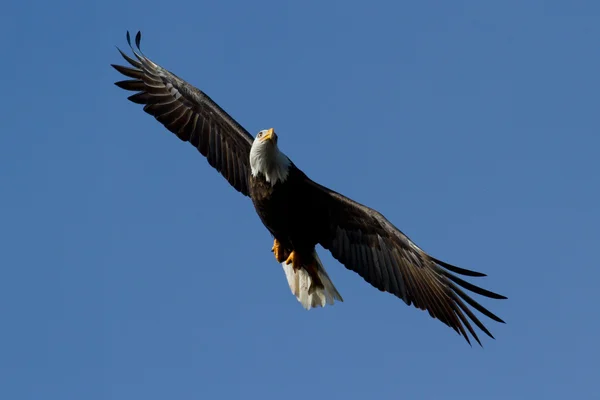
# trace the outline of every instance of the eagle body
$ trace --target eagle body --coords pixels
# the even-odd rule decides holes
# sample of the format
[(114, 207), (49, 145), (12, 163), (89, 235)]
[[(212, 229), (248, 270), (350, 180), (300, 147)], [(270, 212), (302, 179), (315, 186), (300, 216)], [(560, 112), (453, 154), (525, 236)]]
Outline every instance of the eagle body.
[(236, 191), (250, 198), (261, 221), (273, 237), (273, 251), (275, 258), (282, 266), (291, 290), (300, 303), (307, 309), (343, 301), (328, 275), (316, 251), (319, 244), (347, 269), (353, 271), (374, 287), (397, 297), (407, 304), (423, 310), (453, 329), (469, 343), (471, 337), (481, 344), (472, 324), (492, 338), (492, 334), (473, 312), (475, 310), (496, 322), (505, 322), (470, 296), (467, 291), (492, 299), (507, 298), (475, 285), (459, 277), (484, 277), (482, 273), (458, 267), (435, 258), (423, 250), (379, 212), (309, 179), (279, 148), (277, 135), (273, 129), (262, 130), (254, 137), (205, 93), (143, 55), (140, 49), (141, 33), (136, 34), (134, 49), (128, 31), (127, 40), (133, 52), (133, 58), (118, 50), (130, 66), (111, 65), (128, 79), (114, 83), (122, 89), (136, 92), (127, 98), (134, 103), (144, 105), (143, 110), (157, 120), (178, 138), (193, 145)]
[(306, 309), (327, 304), (333, 304), (335, 300), (342, 301), (341, 296), (329, 278), (314, 248), (326, 235), (327, 225), (326, 210), (322, 207), (323, 203), (317, 200), (319, 193), (310, 185), (307, 176), (292, 163), (276, 146), (277, 137), (273, 129), (259, 132), (259, 137), (251, 149), (251, 159), (252, 173), (249, 177), (249, 196), (261, 221), (274, 238), (273, 250), (276, 260), (282, 264), (290, 289)]
[(279, 182), (273, 185), (266, 181), (263, 175), (250, 176), (250, 197), (257, 213), (262, 222), (269, 231), (287, 251), (296, 250), (303, 253), (312, 251), (319, 242), (319, 234), (323, 229), (320, 223), (323, 219), (317, 203), (311, 201), (311, 190), (303, 184), (303, 173), (295, 167), (290, 167), (289, 177), (283, 182)]

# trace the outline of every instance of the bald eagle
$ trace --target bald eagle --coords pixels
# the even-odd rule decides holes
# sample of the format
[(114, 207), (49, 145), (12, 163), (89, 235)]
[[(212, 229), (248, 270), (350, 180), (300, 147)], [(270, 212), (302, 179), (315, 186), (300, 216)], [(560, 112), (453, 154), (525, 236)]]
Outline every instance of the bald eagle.
[(315, 249), (319, 244), (348, 269), (354, 271), (375, 288), (392, 294), (422, 310), (452, 328), (470, 344), (468, 332), (481, 345), (471, 321), (488, 336), (494, 337), (466, 304), (495, 321), (503, 323), (501, 319), (470, 297), (463, 289), (494, 299), (507, 298), (474, 285), (457, 276), (481, 277), (485, 274), (450, 265), (427, 254), (380, 213), (315, 182), (299, 169), (278, 147), (278, 136), (273, 128), (262, 130), (254, 137), (203, 92), (144, 56), (140, 49), (141, 33), (137, 32), (134, 49), (127, 31), (127, 40), (135, 59), (118, 50), (131, 67), (111, 64), (119, 72), (130, 79), (114, 83), (121, 89), (138, 92), (127, 98), (132, 102), (145, 105), (143, 110), (155, 118), (180, 139), (191, 143), (230, 184), (237, 191), (250, 198), (261, 221), (274, 238), (272, 249), (275, 258), (282, 266), (291, 290), (303, 307), (309, 309), (343, 300), (327, 273)]

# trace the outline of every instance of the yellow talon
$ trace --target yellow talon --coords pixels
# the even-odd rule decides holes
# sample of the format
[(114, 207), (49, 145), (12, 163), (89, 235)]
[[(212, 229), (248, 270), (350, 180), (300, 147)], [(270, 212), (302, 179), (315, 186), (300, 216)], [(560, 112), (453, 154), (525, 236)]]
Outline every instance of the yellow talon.
[(285, 261), (286, 265), (288, 265), (292, 264), (293, 270), (297, 271), (301, 268), (303, 268), (304, 263), (300, 260), (300, 255), (295, 252), (296, 251), (291, 251), (291, 252)]
[(295, 252), (293, 250), (285, 261), (286, 265), (289, 265), (291, 262), (294, 267)]
[(271, 251), (274, 252), (275, 257), (278, 262), (280, 263), (284, 262), (285, 259), (286, 261), (285, 249), (282, 248), (280, 243), (275, 238), (273, 246)]

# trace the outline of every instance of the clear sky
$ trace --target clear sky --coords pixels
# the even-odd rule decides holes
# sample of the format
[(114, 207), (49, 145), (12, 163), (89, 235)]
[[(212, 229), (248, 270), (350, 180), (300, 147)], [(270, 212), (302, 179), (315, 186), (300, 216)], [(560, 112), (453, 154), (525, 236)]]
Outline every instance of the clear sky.
[[(600, 322), (598, 309), (600, 193), (599, 179), (600, 3), (592, 1), (386, 1), (129, 1), (8, 2), (0, 15), (2, 97), (0, 127), (0, 399), (306, 399), (329, 398), (358, 399), (591, 399), (598, 395)], [(506, 301), (481, 300), (508, 323), (504, 326), (484, 318), (497, 340), (482, 336), (484, 348), (472, 347), (440, 322), (369, 285), (320, 249), (322, 259), (346, 302), (307, 313), (290, 293), (282, 270), (270, 251), (272, 240), (247, 199), (234, 191), (191, 145), (180, 141), (126, 98), (127, 93), (112, 84), (123, 78), (108, 64), (122, 61), (114, 46), (126, 48), (125, 31), (143, 31), (142, 48), (149, 57), (205, 91), (251, 132), (274, 126), (282, 149), (313, 179), (377, 209), (429, 253), (448, 262), (489, 274), (475, 282), (509, 297)]]

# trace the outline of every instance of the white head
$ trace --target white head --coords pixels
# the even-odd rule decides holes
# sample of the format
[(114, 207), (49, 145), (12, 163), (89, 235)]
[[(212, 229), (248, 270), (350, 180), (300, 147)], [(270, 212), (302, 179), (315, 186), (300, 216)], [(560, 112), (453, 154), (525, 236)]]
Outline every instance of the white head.
[(263, 130), (258, 133), (251, 147), (250, 154), (250, 163), (252, 175), (255, 177), (262, 174), (267, 182), (273, 186), (278, 182), (284, 182), (287, 178), (291, 162), (287, 156), (278, 149), (277, 142), (278, 138), (273, 128), (267, 130)]

